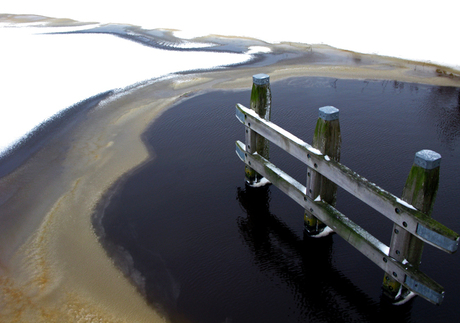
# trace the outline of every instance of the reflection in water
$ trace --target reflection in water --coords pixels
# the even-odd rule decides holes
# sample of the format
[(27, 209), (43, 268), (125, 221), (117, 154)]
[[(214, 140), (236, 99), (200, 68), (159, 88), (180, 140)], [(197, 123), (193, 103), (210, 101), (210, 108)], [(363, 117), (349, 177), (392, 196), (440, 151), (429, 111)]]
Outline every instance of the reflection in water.
[(438, 135), (442, 142), (448, 146), (451, 150), (454, 149), (454, 143), (460, 136), (460, 88), (450, 87), (433, 87), (428, 96), (426, 103), (427, 104), (426, 108), (428, 117), (433, 120), (437, 128)]
[(270, 212), (270, 190), (269, 186), (254, 188), (247, 185), (243, 188), (237, 187), (237, 198), (241, 206), (247, 212), (247, 217), (242, 216), (237, 219), (239, 230), (245, 242), (252, 252), (256, 263), (262, 272), (275, 273), (292, 291), (295, 296), (297, 306), (303, 319), (310, 321), (337, 322), (352, 320), (373, 322), (387, 318), (388, 319), (406, 321), (410, 318), (411, 302), (403, 306), (395, 307), (390, 304), (382, 296), (381, 303), (376, 303), (367, 295), (354, 285), (351, 281), (335, 268), (331, 261), (331, 256), (333, 241), (332, 235), (318, 240), (305, 235), (302, 241), (289, 227)]
[[(144, 292), (148, 301), (160, 305), (173, 321), (210, 322), (315, 322), (374, 322), (385, 318), (407, 322), (455, 321), (458, 315), (458, 292), (460, 284), (455, 271), (460, 266), (458, 257), (443, 254), (427, 246), (424, 253), (423, 271), (446, 288), (446, 298), (441, 306), (435, 308), (419, 297), (401, 307), (390, 307), (379, 299), (383, 272), (337, 235), (319, 240), (302, 238), (303, 212), (299, 206), (274, 187), (253, 190), (244, 186), (244, 167), (234, 153), (235, 140), (244, 138), (243, 129), (234, 116), (236, 102), (249, 105), (250, 89), (243, 91), (217, 91), (194, 97), (165, 112), (145, 134), (144, 140), (155, 152), (155, 159), (128, 176), (106, 208), (101, 222), (104, 234), (101, 239), (113, 244), (124, 260), (119, 267), (134, 267), (129, 273)], [(273, 102), (272, 121), (310, 143), (320, 106), (333, 105), (340, 109), (343, 135), (341, 159), (345, 165), (394, 194), (401, 192), (416, 151), (427, 148), (435, 150), (443, 156), (440, 187), (432, 216), (456, 232), (460, 231), (455, 200), (459, 197), (458, 138), (459, 90), (390, 81), (354, 81), (331, 78), (291, 78), (272, 84)], [(337, 208), (383, 242), (389, 243), (392, 224), (340, 189)], [(305, 165), (271, 145), (271, 161), (299, 181), (305, 181)], [(453, 138), (448, 145), (442, 136)]]

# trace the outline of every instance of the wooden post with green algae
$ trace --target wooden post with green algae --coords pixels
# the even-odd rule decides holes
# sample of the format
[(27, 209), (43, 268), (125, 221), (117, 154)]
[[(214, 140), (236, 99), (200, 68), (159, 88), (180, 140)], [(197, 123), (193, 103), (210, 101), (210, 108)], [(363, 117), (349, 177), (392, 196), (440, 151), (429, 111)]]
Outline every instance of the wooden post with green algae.
[[(430, 216), (432, 211), (438, 187), (440, 169), (441, 155), (431, 150), (422, 150), (416, 153), (413, 165), (411, 169), (403, 190), (402, 199), (420, 211)], [(402, 227), (394, 223), (390, 247), (389, 256), (401, 262), (408, 261), (414, 268), (418, 269), (421, 261), (424, 242), (411, 234), (404, 229), (404, 222)], [(403, 299), (407, 296), (409, 291), (395, 281), (390, 275), (385, 274), (382, 288), (385, 295), (389, 297), (391, 301), (396, 302)]]
[[(319, 117), (316, 126), (313, 139), (312, 146), (320, 151), (323, 155), (327, 155), (330, 159), (339, 162), (340, 160), (341, 138), (339, 118), (339, 110), (331, 106), (326, 106), (319, 109)], [(316, 199), (320, 195), (321, 200), (335, 207), (336, 202), (337, 185), (311, 168), (307, 168), (307, 176), (306, 195), (312, 199)], [(322, 232), (326, 226), (314, 216), (310, 212), (309, 210), (305, 210), (304, 217), (304, 228), (309, 235), (316, 235)]]
[[(268, 121), (271, 119), (271, 93), (269, 76), (265, 74), (257, 74), (253, 76), (253, 83), (250, 102), (250, 108), (256, 112), (260, 117)], [(246, 134), (246, 151), (251, 154), (255, 152), (268, 160), (269, 158), (269, 141), (252, 130), (249, 125), (245, 130)], [(262, 176), (255, 171), (250, 166), (245, 166), (245, 177), (248, 184), (252, 185), (258, 182), (262, 179)]]

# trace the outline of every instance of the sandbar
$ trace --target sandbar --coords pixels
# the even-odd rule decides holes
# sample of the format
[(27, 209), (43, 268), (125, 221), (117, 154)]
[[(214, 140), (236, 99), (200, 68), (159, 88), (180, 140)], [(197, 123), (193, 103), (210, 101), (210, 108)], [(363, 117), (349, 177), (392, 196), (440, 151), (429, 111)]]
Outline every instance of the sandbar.
[(342, 51), (324, 45), (282, 44), (264, 44), (273, 51), (268, 55), (280, 55), (287, 52), (297, 54), (274, 60), (271, 64), (252, 63), (221, 69), (175, 74), (170, 77), (146, 82), (107, 96), (76, 122), (61, 129), (39, 149), (0, 180), (0, 317), (2, 322), (167, 322), (160, 310), (149, 304), (107, 255), (94, 231), (91, 219), (97, 207), (122, 183), (122, 179), (144, 163), (155, 158), (155, 152), (148, 149), (142, 140), (142, 134), (168, 108), (198, 94), (218, 89), (230, 90), (249, 89), (252, 84), (252, 74), (269, 73), (272, 82), (294, 76), (317, 76), (352, 79), (393, 80), (407, 82), (460, 87), (460, 78), (457, 71), (434, 65)]

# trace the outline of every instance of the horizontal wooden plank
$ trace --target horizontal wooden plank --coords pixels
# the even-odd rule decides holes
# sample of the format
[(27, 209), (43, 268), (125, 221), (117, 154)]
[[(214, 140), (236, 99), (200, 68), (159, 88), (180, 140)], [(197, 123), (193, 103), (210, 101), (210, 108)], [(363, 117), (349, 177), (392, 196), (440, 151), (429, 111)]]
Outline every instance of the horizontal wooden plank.
[(337, 210), (328, 204), (319, 200), (313, 200), (306, 195), (306, 188), (297, 181), (258, 154), (249, 154), (245, 152), (245, 144), (237, 140), (236, 147), (236, 151), (239, 157), (248, 165), (266, 178), (274, 185), (289, 196), (304, 208), (309, 210), (319, 219), (331, 228), (339, 235), (352, 245), (359, 251), (399, 282), (415, 293), (433, 303), (438, 304), (442, 302), (444, 295), (444, 291), (443, 287), (421, 272), (411, 267), (410, 264), (403, 264), (388, 255), (389, 248), (381, 242)]
[(335, 183), (342, 188), (347, 191), (411, 233), (427, 243), (449, 253), (454, 253), (458, 249), (459, 234), (450, 229), (388, 192), (341, 164), (330, 159), (312, 146), (273, 123), (260, 118), (254, 111), (240, 104), (236, 105), (238, 119), (248, 127), (269, 140)]

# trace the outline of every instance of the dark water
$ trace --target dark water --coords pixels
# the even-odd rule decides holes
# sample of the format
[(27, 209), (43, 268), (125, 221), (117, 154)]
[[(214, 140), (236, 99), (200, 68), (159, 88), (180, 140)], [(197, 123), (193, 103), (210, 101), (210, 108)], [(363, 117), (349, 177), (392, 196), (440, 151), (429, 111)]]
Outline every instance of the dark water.
[[(244, 166), (235, 154), (234, 141), (244, 139), (244, 129), (235, 117), (235, 103), (249, 104), (249, 91), (217, 91), (191, 98), (163, 114), (144, 136), (157, 156), (153, 162), (142, 167), (124, 181), (106, 208), (102, 223), (105, 234), (103, 242), (114, 257), (124, 256), (125, 261), (121, 263), (143, 289), (149, 302), (161, 307), (173, 320), (197, 322), (371, 322), (385, 320), (411, 322), (457, 321), (460, 314), (459, 302), (460, 292), (460, 260), (457, 254), (449, 255), (429, 246), (425, 247), (421, 269), (445, 287), (446, 295), (442, 306), (435, 306), (418, 297), (404, 306), (390, 306), (381, 297), (382, 271), (336, 235), (321, 239), (308, 239), (303, 237), (303, 210), (275, 187), (256, 189), (246, 188), (244, 182)], [(433, 213), (434, 218), (460, 233), (460, 222), (457, 201), (460, 196), (460, 173), (458, 169), (460, 152), (460, 89), (411, 84), (389, 81), (338, 80), (325, 78), (295, 78), (272, 84), (272, 121), (310, 143), (320, 106), (331, 105), (339, 108), (342, 133), (342, 163), (394, 194), (400, 195), (416, 152), (422, 149), (432, 149), (442, 155), (440, 185)], [(337, 208), (385, 243), (389, 245), (392, 223), (345, 192), (339, 190)], [(270, 160), (301, 182), (305, 182), (305, 166), (272, 145)]]

